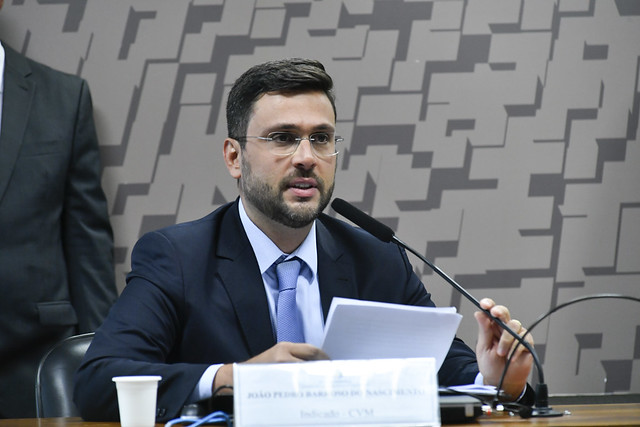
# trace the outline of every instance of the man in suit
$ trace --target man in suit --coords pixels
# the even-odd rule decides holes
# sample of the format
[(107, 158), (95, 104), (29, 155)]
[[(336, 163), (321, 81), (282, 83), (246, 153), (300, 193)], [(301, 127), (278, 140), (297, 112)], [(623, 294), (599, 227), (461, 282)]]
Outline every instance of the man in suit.
[(86, 82), (79, 78), (56, 71), (26, 58), (4, 44), (0, 44), (1, 119), (0, 124), (0, 293), (0, 418), (35, 417), (35, 377), (39, 361), (50, 347), (65, 337), (94, 330), (100, 325), (117, 296), (112, 258), (113, 242), (105, 197), (100, 184), (99, 149), (92, 114), (91, 98)]
[[(232, 363), (289, 362), (327, 358), (320, 348), (324, 323), (333, 296), (425, 306), (434, 305), (403, 251), (393, 244), (383, 243), (363, 231), (322, 213), (333, 193), (339, 137), (335, 135), (336, 114), (331, 78), (318, 61), (292, 59), (265, 63), (251, 68), (236, 81), (230, 93), (227, 106), (228, 138), (224, 141), (223, 156), (230, 175), (237, 180), (240, 198), (199, 220), (173, 226), (143, 236), (132, 251), (132, 269), (124, 292), (97, 333), (76, 376), (75, 400), (84, 418), (94, 420), (117, 419), (116, 393), (110, 378), (117, 375), (162, 375), (158, 393), (158, 421), (164, 421), (178, 415), (183, 405), (209, 396), (233, 383)], [(497, 384), (513, 337), (499, 330), (484, 314), (478, 314), (479, 332), (478, 357), (460, 340), (455, 340), (439, 373), (439, 382), (446, 385), (478, 382)], [(277, 264), (282, 256), (300, 263), (296, 289), (296, 312), (300, 324), (301, 342), (282, 341), (279, 307)], [(530, 353), (518, 351), (505, 382), (507, 392), (516, 398), (522, 394), (532, 363)], [(511, 319), (507, 309), (485, 299), (481, 304), (521, 333), (525, 332), (517, 320)]]

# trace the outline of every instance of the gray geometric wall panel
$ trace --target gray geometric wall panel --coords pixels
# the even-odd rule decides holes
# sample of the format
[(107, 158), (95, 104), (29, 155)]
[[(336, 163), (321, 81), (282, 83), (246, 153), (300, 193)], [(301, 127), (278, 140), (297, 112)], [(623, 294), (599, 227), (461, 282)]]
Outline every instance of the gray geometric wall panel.
[[(273, 58), (299, 56), (319, 58), (336, 80), (338, 130), (346, 139), (339, 155), (336, 196), (347, 199), (393, 228), (401, 239), (419, 250), (478, 297), (489, 296), (507, 305), (526, 325), (551, 308), (579, 296), (608, 292), (640, 297), (640, 139), (638, 135), (640, 104), (640, 2), (632, 0), (538, 0), (502, 1), (302, 0), (84, 1), (6, 0), (0, 15), (0, 39), (46, 65), (87, 78), (92, 91), (103, 160), (103, 180), (115, 234), (118, 286), (123, 289), (132, 247), (144, 231), (196, 218), (237, 197), (236, 187), (220, 157), (226, 131), (224, 104), (230, 85), (248, 66)], [(600, 299), (560, 310), (533, 332), (551, 393), (640, 392), (640, 305), (628, 301)], [(474, 308), (414, 257), (415, 269), (440, 305), (457, 305), (464, 318), (458, 335), (475, 345)]]

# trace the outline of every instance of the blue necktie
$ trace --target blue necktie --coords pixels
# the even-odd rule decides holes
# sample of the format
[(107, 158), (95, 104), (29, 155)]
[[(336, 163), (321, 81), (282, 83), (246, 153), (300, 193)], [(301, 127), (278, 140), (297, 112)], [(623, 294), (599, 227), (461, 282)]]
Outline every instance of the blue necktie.
[(279, 259), (276, 263), (276, 270), (278, 281), (278, 286), (279, 292), (276, 310), (276, 316), (277, 342), (285, 341), (300, 343), (305, 342), (301, 323), (298, 318), (296, 302), (296, 290), (298, 277), (300, 269), (300, 260), (296, 257), (283, 262)]

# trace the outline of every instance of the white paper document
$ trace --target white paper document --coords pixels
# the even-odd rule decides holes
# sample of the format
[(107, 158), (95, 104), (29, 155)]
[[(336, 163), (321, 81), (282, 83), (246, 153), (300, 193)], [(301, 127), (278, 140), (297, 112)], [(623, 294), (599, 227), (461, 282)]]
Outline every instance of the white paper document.
[(432, 357), (436, 359), (436, 372), (443, 363), (462, 318), (456, 311), (455, 307), (434, 308), (375, 302), (343, 298), (333, 298), (325, 326), (325, 334), (322, 348), (332, 360)]

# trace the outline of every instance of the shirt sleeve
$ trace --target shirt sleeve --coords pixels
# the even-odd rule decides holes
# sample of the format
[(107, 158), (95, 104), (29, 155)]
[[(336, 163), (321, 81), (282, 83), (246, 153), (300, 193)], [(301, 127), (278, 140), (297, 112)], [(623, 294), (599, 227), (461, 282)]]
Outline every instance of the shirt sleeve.
[(204, 372), (194, 389), (188, 400), (188, 403), (192, 403), (212, 397), (212, 390), (215, 376), (219, 368), (223, 366), (223, 364), (216, 364), (209, 366)]

